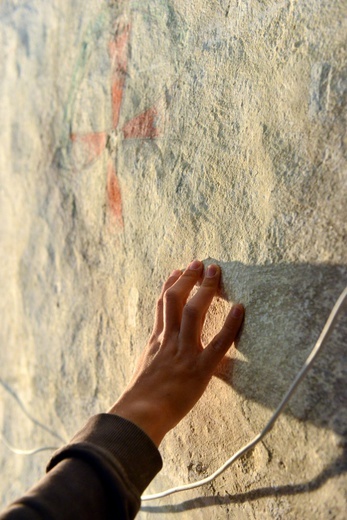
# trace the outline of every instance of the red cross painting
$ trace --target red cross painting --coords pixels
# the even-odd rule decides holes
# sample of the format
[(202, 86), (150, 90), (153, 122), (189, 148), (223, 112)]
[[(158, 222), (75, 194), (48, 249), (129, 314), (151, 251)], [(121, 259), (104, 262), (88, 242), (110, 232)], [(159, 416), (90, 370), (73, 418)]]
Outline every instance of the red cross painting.
[[(79, 148), (79, 153), (83, 155), (85, 165), (90, 163), (103, 153), (106, 148), (108, 137), (112, 132), (121, 133), (124, 139), (153, 139), (159, 136), (159, 129), (157, 123), (159, 109), (154, 106), (134, 117), (119, 128), (120, 112), (125, 89), (128, 54), (128, 45), (130, 34), (130, 24), (121, 25), (118, 21), (116, 25), (114, 35), (109, 44), (108, 50), (111, 64), (111, 87), (112, 129), (99, 132), (79, 134), (74, 132), (70, 137), (73, 146)], [(113, 222), (119, 231), (123, 226), (122, 203), (120, 189), (113, 157), (109, 156), (107, 167), (107, 196), (108, 210)]]

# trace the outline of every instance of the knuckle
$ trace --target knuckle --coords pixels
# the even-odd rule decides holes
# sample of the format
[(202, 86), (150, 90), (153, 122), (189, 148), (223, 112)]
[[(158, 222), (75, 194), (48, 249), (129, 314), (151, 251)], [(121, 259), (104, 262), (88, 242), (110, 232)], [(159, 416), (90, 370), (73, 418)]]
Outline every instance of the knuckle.
[(165, 302), (169, 304), (176, 304), (178, 301), (178, 295), (176, 290), (170, 288), (164, 293)]
[(185, 271), (183, 275), (184, 278), (192, 280), (195, 280), (200, 277), (200, 273), (201, 274), (199, 270), (195, 270), (189, 269)]
[(236, 334), (236, 330), (234, 318), (233, 320), (229, 319), (227, 319), (223, 327), (223, 332), (229, 336), (227, 337), (230, 337)]
[(163, 293), (169, 289), (173, 284), (175, 280), (171, 277), (164, 283), (163, 288)]
[(187, 303), (184, 309), (184, 313), (186, 316), (187, 317), (191, 319), (195, 319), (199, 318), (200, 314), (199, 310), (197, 307), (190, 303)]
[(157, 311), (162, 311), (163, 307), (163, 299), (164, 298), (160, 297), (157, 302), (156, 307)]
[(169, 283), (169, 281), (166, 281), (163, 286), (162, 289), (162, 293), (160, 294), (164, 295), (166, 291), (170, 288), (172, 284)]
[(159, 338), (159, 333), (156, 331), (152, 331), (151, 335), (148, 342), (148, 350), (156, 350)]
[(215, 276), (215, 278), (204, 278), (203, 282), (201, 286), (202, 288), (207, 289), (211, 291), (215, 292), (218, 286), (218, 280)]
[(231, 347), (234, 341), (235, 337), (235, 335), (229, 332), (223, 331), (221, 335), (220, 344), (219, 348), (220, 348), (221, 351), (222, 349), (227, 350)]
[(167, 330), (165, 329), (161, 332), (160, 337), (160, 341), (162, 345), (168, 346), (172, 346), (174, 347), (178, 339), (178, 331)]
[(225, 345), (225, 340), (224, 342), (222, 338), (217, 338), (213, 340), (211, 344), (212, 345), (212, 349), (216, 352), (219, 352), (224, 349), (223, 348)]

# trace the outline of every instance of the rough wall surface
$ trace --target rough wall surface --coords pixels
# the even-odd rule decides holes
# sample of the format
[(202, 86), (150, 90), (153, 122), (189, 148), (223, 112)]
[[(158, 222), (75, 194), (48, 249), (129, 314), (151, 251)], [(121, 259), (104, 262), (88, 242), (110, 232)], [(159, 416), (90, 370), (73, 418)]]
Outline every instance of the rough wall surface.
[[(247, 312), (242, 337), (192, 413), (163, 441), (164, 469), (148, 490), (153, 491), (207, 476), (261, 429), (304, 361), (347, 278), (346, 213), (347, 4), (345, 0), (148, 0), (128, 1), (2, 0), (0, 7), (0, 108), (1, 112), (0, 259), (0, 421), (2, 433), (14, 447), (60, 446), (91, 414), (106, 410), (120, 393), (147, 338), (152, 319), (152, 309), (161, 283), (172, 269), (185, 266), (192, 258), (214, 258), (223, 265), (225, 298), (244, 302)], [(343, 519), (347, 507), (346, 486), (347, 398), (346, 324), (340, 322), (326, 349), (267, 439), (214, 483), (204, 488), (145, 505), (138, 518), (208, 519)], [(19, 495), (43, 473), (48, 452), (29, 457), (16, 456), (1, 446), (0, 461), (2, 505)], [(211, 308), (207, 337), (220, 325), (230, 303), (221, 300)]]

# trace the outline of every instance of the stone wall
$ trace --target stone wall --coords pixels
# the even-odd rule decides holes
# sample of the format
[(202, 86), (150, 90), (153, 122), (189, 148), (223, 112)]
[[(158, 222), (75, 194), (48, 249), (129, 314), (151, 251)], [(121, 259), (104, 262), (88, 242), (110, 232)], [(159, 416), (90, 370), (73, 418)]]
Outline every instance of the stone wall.
[[(106, 410), (122, 390), (145, 343), (152, 323), (153, 306), (161, 284), (171, 269), (185, 266), (192, 258), (214, 258), (223, 266), (225, 298), (211, 308), (206, 337), (219, 327), (232, 300), (243, 301), (247, 314), (237, 352), (233, 349), (198, 405), (165, 440), (161, 448), (165, 468), (149, 488), (151, 492), (204, 477), (213, 471), (262, 428), (306, 358), (347, 279), (346, 208), (347, 5), (345, 0), (125, 0), (121, 1), (3, 0), (0, 5), (0, 104), (1, 113), (0, 260), (0, 421), (2, 434), (15, 447), (60, 446), (91, 414)], [(256, 449), (208, 487), (145, 504), (139, 518), (171, 518), (173, 513), (183, 519), (343, 519), (346, 511), (346, 327), (341, 319), (328, 345), (272, 432)], [(1, 495), (4, 504), (19, 495), (42, 474), (50, 452), (24, 458), (0, 447)]]

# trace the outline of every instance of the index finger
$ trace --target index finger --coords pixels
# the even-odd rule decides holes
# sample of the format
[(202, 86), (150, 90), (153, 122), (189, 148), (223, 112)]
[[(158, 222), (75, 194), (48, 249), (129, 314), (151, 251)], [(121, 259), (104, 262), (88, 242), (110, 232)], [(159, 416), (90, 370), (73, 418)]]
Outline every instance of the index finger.
[(183, 310), (181, 330), (181, 336), (183, 344), (195, 346), (201, 343), (200, 341), (203, 324), (206, 313), (218, 289), (221, 274), (219, 266), (213, 264), (208, 266), (204, 279), (198, 291), (189, 301)]

